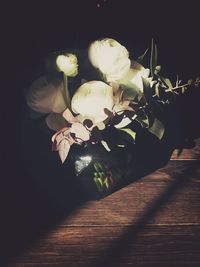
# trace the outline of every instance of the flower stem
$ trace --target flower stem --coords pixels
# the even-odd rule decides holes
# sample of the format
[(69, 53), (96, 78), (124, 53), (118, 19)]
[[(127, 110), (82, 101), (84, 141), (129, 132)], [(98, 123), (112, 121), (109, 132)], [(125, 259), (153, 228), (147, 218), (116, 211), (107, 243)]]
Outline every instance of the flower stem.
[(68, 78), (65, 74), (64, 72), (63, 75), (64, 89), (64, 96), (67, 107), (68, 108), (71, 110), (71, 100), (68, 88)]
[(191, 84), (187, 83), (185, 84), (171, 88), (165, 90), (165, 92), (169, 92), (177, 89), (180, 89)]

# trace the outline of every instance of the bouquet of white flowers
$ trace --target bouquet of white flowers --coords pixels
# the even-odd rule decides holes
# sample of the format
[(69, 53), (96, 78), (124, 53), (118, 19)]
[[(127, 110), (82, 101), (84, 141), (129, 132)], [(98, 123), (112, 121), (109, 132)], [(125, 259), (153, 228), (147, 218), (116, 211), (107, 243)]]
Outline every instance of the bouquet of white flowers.
[[(141, 176), (145, 174), (142, 160), (139, 147), (144, 145), (148, 142), (162, 151), (163, 147), (167, 147), (167, 155), (171, 153), (174, 141), (169, 129), (169, 121), (166, 117), (166, 110), (170, 108), (177, 96), (183, 93), (190, 88), (199, 86), (199, 79), (191, 80), (181, 86), (181, 82), (178, 78), (174, 87), (170, 79), (160, 76), (161, 66), (157, 64), (157, 47), (153, 41), (151, 46), (149, 66), (145, 68), (142, 64), (143, 58), (148, 55), (148, 50), (136, 60), (130, 59), (128, 50), (114, 39), (107, 39), (97, 40), (90, 44), (85, 58), (75, 52), (65, 53), (56, 53), (53, 58), (54, 73), (62, 78), (56, 83), (48, 79), (48, 75), (41, 77), (31, 85), (26, 94), (27, 104), (32, 110), (47, 115), (45, 121), (49, 128), (55, 132), (52, 137), (52, 149), (58, 153), (62, 163), (68, 160), (68, 157), (73, 157), (75, 171), (81, 182), (83, 187), (101, 197), (109, 194), (126, 183), (130, 182), (131, 175), (138, 171), (138, 165), (141, 173), (136, 176)], [(150, 162), (148, 170), (156, 168)], [(71, 147), (77, 147), (72, 152)], [(84, 59), (88, 59), (86, 65)], [(70, 90), (71, 85), (74, 89)]]

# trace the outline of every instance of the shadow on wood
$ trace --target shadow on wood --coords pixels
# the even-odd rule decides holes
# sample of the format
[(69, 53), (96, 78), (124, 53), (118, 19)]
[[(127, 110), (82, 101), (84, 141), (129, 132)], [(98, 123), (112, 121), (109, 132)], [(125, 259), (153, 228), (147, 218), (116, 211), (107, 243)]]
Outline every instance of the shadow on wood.
[[(117, 240), (115, 240), (116, 243), (112, 245), (109, 249), (101, 254), (101, 257), (95, 266), (97, 267), (104, 266), (123, 266), (123, 259), (127, 259), (131, 252), (132, 257), (134, 254), (134, 244), (137, 244), (139, 238), (141, 233), (145, 228), (145, 226), (165, 205), (174, 194), (177, 194), (180, 189), (187, 184), (191, 177), (195, 176), (195, 174), (199, 167), (199, 160), (196, 161), (188, 162), (184, 170), (177, 170), (176, 174), (171, 173), (173, 179), (166, 190), (157, 198), (153, 202), (148, 205), (146, 210), (136, 222), (132, 226), (128, 228), (127, 232), (124, 232), (122, 236)], [(151, 266), (149, 261), (145, 266)], [(140, 261), (138, 258), (138, 267)], [(170, 266), (176, 266), (171, 264), (170, 262)]]

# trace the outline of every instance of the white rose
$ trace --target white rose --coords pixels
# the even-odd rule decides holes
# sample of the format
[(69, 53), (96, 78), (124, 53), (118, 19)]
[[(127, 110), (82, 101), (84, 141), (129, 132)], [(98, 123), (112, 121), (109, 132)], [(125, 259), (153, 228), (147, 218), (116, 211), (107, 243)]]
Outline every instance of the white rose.
[(93, 123), (98, 123), (104, 121), (107, 117), (107, 116), (104, 111), (105, 108), (111, 110), (114, 104), (113, 97), (113, 92), (112, 87), (103, 82), (99, 81), (89, 81), (91, 82), (87, 82), (80, 86), (72, 98), (71, 105), (73, 112), (82, 116), (93, 121)]
[(42, 76), (35, 81), (34, 81), (26, 93), (26, 101), (28, 106), (33, 110), (42, 113), (51, 113), (53, 112), (58, 113), (63, 112), (66, 108), (66, 104), (63, 95), (64, 95), (63, 90), (64, 90), (63, 83), (61, 83), (58, 87), (51, 83), (48, 83), (45, 77), (43, 76)]
[(78, 64), (77, 57), (73, 54), (67, 54), (65, 55), (59, 55), (56, 60), (56, 64), (58, 68), (58, 70), (64, 72), (65, 75), (71, 77), (73, 77), (77, 75), (78, 73)]
[(119, 84), (124, 85), (128, 87), (133, 88), (137, 91), (135, 92), (143, 92), (143, 83), (142, 78), (149, 80), (148, 79), (150, 72), (150, 70), (149, 69), (145, 69), (142, 65), (135, 61), (132, 61), (132, 64), (130, 69), (126, 76), (123, 77), (123, 78), (118, 81)]
[(101, 72), (105, 77), (106, 81), (110, 82), (119, 80), (127, 74), (130, 68), (131, 62), (129, 58), (129, 54), (127, 49), (114, 39), (106, 38), (106, 39), (94, 41), (90, 46), (88, 52), (89, 59), (92, 65), (101, 71)]

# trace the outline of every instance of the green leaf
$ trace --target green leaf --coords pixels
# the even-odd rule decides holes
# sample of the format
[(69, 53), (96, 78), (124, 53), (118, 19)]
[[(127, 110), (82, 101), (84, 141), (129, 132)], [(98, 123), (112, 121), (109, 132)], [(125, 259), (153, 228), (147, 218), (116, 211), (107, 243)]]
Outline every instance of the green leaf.
[(160, 92), (159, 83), (157, 83), (154, 85), (155, 95), (158, 97), (160, 97)]
[(119, 130), (124, 132), (128, 134), (130, 137), (131, 135), (131, 138), (135, 141), (136, 136), (136, 132), (135, 132), (129, 128), (122, 128), (124, 129), (119, 129)]
[(151, 48), (150, 63), (150, 68), (151, 76), (154, 77), (155, 71), (157, 64), (157, 48), (156, 44), (155, 44), (153, 39), (152, 38)]
[(164, 134), (165, 130), (164, 126), (161, 121), (159, 121), (156, 117), (155, 119), (152, 126), (149, 129), (148, 127), (148, 131), (155, 135), (157, 138), (161, 140)]
[(142, 62), (149, 49), (150, 48), (147, 48), (144, 53), (140, 56), (138, 57), (137, 62), (140, 63)]
[(140, 91), (137, 87), (130, 83), (130, 86), (129, 86), (122, 84), (121, 83), (121, 87), (123, 90), (123, 95), (124, 99), (131, 101), (136, 99), (140, 93)]
[(145, 118), (140, 118), (142, 117), (139, 118), (138, 116), (136, 120), (140, 123), (143, 128), (148, 128), (149, 126), (149, 121), (148, 116), (145, 116)]
[(102, 191), (103, 189), (103, 183), (101, 179), (102, 178), (98, 178), (94, 177), (94, 181), (99, 191)]
[(108, 145), (106, 141), (102, 140), (101, 142), (104, 148), (109, 152), (111, 151), (111, 150)]
[(98, 173), (99, 177), (100, 178), (102, 178), (100, 179), (104, 178), (105, 175), (104, 172), (100, 172)]
[(146, 118), (142, 120), (142, 121), (145, 126), (145, 128), (148, 128), (149, 126), (149, 120), (147, 115)]
[(173, 86), (169, 78), (165, 78), (161, 76), (160, 75), (160, 79), (164, 85), (168, 88), (173, 88)]
[(142, 77), (143, 87), (143, 92), (146, 99), (148, 103), (151, 103), (152, 101), (152, 90), (150, 84), (148, 80)]
[(169, 78), (164, 78), (164, 82), (165, 82), (168, 88), (172, 88), (173, 86)]
[[(127, 117), (125, 117), (117, 124), (113, 126), (118, 129), (125, 127), (133, 121), (129, 118)], [(135, 116), (131, 117), (134, 118), (134, 117)]]
[(199, 87), (200, 83), (200, 78), (198, 77), (197, 77), (194, 82), (195, 87)]
[(158, 74), (161, 70), (161, 66), (159, 65), (156, 66), (154, 71), (155, 75), (159, 75)]
[(101, 172), (102, 170), (103, 172), (103, 169), (100, 163), (99, 162), (95, 162), (93, 165), (95, 170), (96, 170), (97, 173)]
[(109, 181), (108, 177), (106, 177), (103, 183), (104, 183), (107, 190), (109, 190)]
[(148, 124), (149, 122), (148, 128), (152, 127), (153, 123), (154, 123), (155, 117), (154, 113), (150, 111), (148, 111), (147, 114), (148, 120)]
[(193, 81), (193, 79), (189, 79), (188, 82), (189, 85), (192, 85)]
[(138, 109), (137, 118), (136, 116), (136, 121), (138, 121), (143, 128), (148, 128), (149, 126), (149, 119), (146, 113), (143, 109), (139, 110)]

